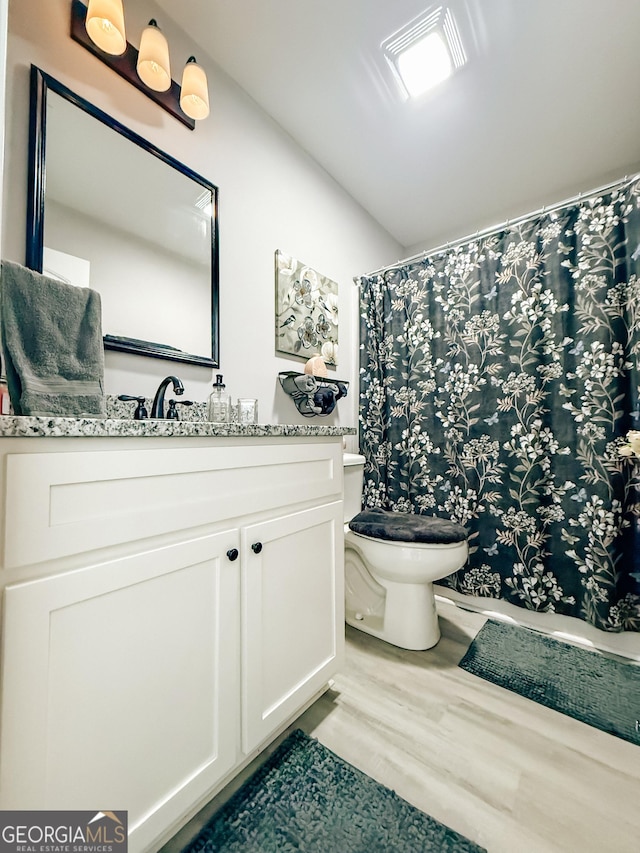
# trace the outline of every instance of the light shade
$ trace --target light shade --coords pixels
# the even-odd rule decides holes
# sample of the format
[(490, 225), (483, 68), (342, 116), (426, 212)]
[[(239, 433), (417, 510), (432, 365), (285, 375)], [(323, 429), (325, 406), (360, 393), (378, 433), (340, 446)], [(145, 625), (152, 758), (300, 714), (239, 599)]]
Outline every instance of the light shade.
[(122, 0), (89, 0), (85, 24), (87, 32), (93, 43), (106, 53), (113, 55), (120, 55), (124, 53), (127, 47)]
[(191, 118), (198, 120), (206, 118), (209, 113), (209, 102), (207, 80), (205, 72), (196, 62), (195, 57), (190, 57), (184, 69), (181, 88), (180, 105), (184, 113)]
[(166, 38), (158, 27), (156, 21), (152, 19), (142, 33), (136, 69), (139, 77), (147, 86), (155, 91), (167, 91), (171, 85), (171, 76), (168, 44)]

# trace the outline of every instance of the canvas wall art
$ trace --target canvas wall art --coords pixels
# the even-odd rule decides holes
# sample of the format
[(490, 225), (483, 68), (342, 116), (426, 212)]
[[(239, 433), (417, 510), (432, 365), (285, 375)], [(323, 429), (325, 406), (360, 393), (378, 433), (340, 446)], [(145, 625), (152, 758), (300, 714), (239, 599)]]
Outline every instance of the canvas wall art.
[(277, 249), (275, 255), (276, 279), (276, 308), (275, 321), (276, 351), (291, 356), (305, 360), (316, 354), (321, 354), (328, 365), (338, 365), (338, 284), (303, 263)]

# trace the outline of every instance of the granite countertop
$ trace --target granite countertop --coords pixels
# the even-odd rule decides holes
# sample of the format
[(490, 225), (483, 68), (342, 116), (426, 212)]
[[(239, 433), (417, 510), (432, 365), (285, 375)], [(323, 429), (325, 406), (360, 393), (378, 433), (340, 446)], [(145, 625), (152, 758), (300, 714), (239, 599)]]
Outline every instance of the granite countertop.
[(356, 434), (356, 428), (335, 426), (279, 424), (263, 424), (241, 425), (234, 423), (214, 423), (206, 421), (181, 421), (146, 419), (140, 421), (116, 418), (81, 418), (2, 416), (0, 420), (0, 437), (129, 437), (133, 436), (148, 437), (185, 437), (274, 436), (340, 436)]
[(357, 429), (350, 427), (322, 425), (322, 419), (314, 418), (307, 424), (261, 424), (241, 425), (237, 423), (214, 423), (206, 420), (207, 405), (203, 402), (197, 402), (180, 408), (180, 420), (155, 419), (133, 420), (135, 404), (121, 401), (114, 395), (105, 395), (106, 418), (38, 416), (0, 416), (0, 437), (191, 437), (243, 437), (333, 436), (356, 435)]

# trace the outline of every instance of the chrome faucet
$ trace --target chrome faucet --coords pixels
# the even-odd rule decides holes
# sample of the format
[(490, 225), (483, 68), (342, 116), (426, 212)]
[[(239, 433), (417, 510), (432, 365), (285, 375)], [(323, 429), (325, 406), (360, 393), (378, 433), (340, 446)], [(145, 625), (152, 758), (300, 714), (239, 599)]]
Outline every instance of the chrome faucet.
[(184, 394), (184, 387), (180, 379), (175, 376), (169, 376), (163, 379), (158, 388), (155, 395), (151, 411), (150, 418), (164, 419), (164, 400), (166, 388), (172, 383), (174, 392), (177, 396)]

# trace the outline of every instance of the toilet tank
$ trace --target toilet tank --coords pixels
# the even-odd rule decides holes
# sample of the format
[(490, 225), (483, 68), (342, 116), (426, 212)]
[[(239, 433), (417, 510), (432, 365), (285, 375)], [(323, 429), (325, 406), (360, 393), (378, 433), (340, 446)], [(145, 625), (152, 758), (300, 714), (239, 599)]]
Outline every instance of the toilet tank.
[(344, 523), (350, 521), (355, 515), (361, 511), (362, 505), (363, 474), (364, 470), (365, 457), (359, 454), (347, 453), (343, 453), (344, 477)]

